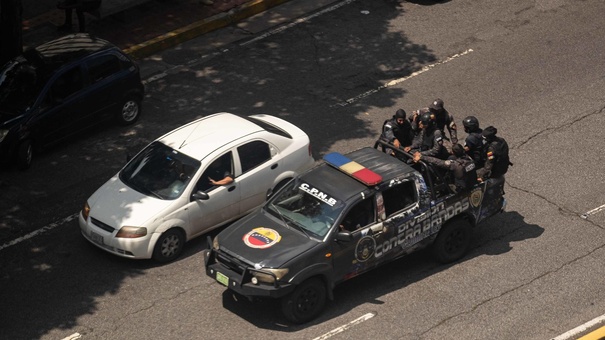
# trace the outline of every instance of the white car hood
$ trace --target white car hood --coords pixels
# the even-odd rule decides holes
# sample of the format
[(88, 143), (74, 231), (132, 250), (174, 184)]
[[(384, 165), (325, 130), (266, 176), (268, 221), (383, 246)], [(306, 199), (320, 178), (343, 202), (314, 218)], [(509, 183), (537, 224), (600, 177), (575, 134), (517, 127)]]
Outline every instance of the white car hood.
[(120, 180), (118, 176), (114, 176), (102, 186), (89, 198), (88, 202), (90, 206), (90, 216), (117, 229), (123, 226), (146, 226), (143, 224), (153, 217), (164, 216), (160, 213), (176, 201), (170, 200), (162, 200), (145, 195), (127, 186)]

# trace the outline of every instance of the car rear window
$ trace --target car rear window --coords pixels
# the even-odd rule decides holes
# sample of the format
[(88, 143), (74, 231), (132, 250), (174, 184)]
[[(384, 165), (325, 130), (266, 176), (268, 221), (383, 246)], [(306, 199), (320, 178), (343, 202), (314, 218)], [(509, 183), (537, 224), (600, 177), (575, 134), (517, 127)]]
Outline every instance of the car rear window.
[(288, 138), (289, 139), (293, 139), (293, 137), (287, 132), (280, 128), (276, 126), (266, 122), (252, 117), (242, 116), (241, 117), (259, 126), (265, 130), (271, 133)]

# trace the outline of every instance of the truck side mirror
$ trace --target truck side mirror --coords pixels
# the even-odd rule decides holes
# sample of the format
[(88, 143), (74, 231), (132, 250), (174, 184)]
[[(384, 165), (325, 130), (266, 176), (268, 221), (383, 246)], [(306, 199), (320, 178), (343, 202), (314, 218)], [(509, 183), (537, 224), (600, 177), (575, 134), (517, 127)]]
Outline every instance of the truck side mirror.
[(336, 234), (336, 241), (349, 242), (353, 240), (353, 238), (350, 232), (346, 231), (341, 231)]

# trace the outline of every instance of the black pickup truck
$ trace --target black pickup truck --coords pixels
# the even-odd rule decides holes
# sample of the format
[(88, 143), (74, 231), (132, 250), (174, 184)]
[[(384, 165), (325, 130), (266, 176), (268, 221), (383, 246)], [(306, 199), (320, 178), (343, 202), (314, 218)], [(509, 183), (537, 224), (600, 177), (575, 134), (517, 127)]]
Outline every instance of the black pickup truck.
[(327, 298), (332, 299), (334, 287), (338, 284), (388, 262), (430, 245), (436, 259), (445, 264), (462, 258), (469, 248), (472, 229), (483, 220), (502, 211), (506, 204), (503, 194), (504, 178), (491, 179), (464, 193), (454, 193), (441, 171), (423, 162), (414, 164), (398, 159), (407, 156), (393, 157), (369, 146), (347, 154), (331, 153), (324, 157), (325, 162), (292, 180), (268, 200), (261, 208), (229, 226), (215, 237), (210, 248), (204, 252), (206, 274), (228, 288), (251, 299), (261, 297), (280, 298), (284, 316), (293, 323), (305, 323), (321, 313)]

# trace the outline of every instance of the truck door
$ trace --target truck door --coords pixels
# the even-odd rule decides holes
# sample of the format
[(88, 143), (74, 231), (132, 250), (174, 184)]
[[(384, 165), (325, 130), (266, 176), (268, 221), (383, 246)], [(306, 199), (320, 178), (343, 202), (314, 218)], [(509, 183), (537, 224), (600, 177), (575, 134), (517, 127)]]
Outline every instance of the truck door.
[(382, 223), (377, 223), (377, 208), (375, 199), (373, 196), (362, 200), (353, 205), (344, 214), (338, 225), (340, 232), (351, 234), (350, 240), (334, 240), (332, 255), (334, 271), (334, 279), (337, 283), (362, 273), (372, 268), (376, 265), (375, 252), (376, 244), (382, 242), (384, 238)]

